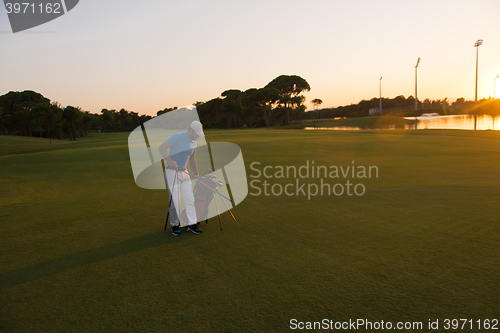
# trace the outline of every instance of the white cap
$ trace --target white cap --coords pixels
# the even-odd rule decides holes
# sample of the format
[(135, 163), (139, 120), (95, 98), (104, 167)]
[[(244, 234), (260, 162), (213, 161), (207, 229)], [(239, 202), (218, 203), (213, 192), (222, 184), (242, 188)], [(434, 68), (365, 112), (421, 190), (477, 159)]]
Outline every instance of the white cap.
[(190, 128), (194, 130), (199, 137), (204, 137), (203, 127), (200, 121), (194, 121), (190, 124)]

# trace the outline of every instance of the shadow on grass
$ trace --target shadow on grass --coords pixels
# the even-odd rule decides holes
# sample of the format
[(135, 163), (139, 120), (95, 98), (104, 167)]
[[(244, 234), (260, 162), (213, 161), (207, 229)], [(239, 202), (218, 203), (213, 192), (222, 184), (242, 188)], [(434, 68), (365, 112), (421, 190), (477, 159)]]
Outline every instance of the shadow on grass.
[(22, 268), (0, 274), (0, 290), (29, 282), (87, 264), (98, 262), (134, 252), (178, 241), (178, 237), (169, 237), (171, 232), (162, 231), (138, 237), (121, 242), (82, 252), (74, 254), (64, 257), (36, 264)]

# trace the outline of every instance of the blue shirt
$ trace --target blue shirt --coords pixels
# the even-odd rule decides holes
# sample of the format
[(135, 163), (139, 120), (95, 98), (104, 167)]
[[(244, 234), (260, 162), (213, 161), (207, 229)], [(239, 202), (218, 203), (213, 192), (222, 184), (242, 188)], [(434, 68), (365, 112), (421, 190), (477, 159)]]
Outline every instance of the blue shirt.
[(179, 168), (186, 168), (188, 159), (195, 152), (196, 148), (196, 142), (188, 138), (187, 131), (182, 133), (178, 133), (173, 135), (166, 140), (172, 146), (169, 150), (169, 156), (172, 160), (176, 162)]

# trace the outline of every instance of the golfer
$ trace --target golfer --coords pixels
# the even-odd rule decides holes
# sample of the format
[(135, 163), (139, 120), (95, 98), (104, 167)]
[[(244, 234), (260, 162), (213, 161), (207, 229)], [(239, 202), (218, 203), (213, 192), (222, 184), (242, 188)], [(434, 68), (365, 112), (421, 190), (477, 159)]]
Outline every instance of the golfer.
[(170, 216), (171, 230), (172, 234), (177, 236), (181, 234), (179, 218), (180, 198), (179, 193), (184, 201), (186, 213), (188, 221), (188, 230), (196, 234), (201, 234), (202, 230), (197, 226), (197, 216), (194, 201), (194, 197), (192, 189), (190, 176), (187, 170), (187, 165), (188, 161), (191, 168), (194, 174), (195, 179), (199, 177), (195, 155), (197, 138), (204, 136), (203, 127), (199, 121), (193, 121), (189, 126), (186, 132), (178, 133), (173, 135), (160, 145), (159, 149), (160, 153), (167, 162), (167, 167), (165, 171), (165, 175), (168, 185), (168, 190), (171, 194), (174, 204), (170, 204)]

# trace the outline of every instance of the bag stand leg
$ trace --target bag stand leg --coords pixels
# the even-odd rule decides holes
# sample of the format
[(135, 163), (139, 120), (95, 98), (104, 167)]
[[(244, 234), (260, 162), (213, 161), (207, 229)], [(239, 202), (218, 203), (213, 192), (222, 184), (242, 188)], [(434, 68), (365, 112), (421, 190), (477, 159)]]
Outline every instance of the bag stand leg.
[(221, 199), (221, 200), (224, 204), (226, 208), (230, 213), (232, 217), (235, 222), (236, 224), (237, 222), (233, 214), (229, 208), (226, 203), (223, 199), (220, 193), (218, 193)]
[(167, 215), (165, 224), (164, 228), (164, 232), (167, 228), (167, 226), (169, 219), (170, 207), (172, 199), (172, 198), (171, 194), (169, 198), (169, 203)]
[(221, 218), (217, 202), (215, 195), (215, 191), (213, 194), (213, 199), (215, 202), (217, 209), (219, 221), (221, 230), (223, 230), (221, 219)]
[[(169, 221), (169, 217), (170, 209), (172, 202), (172, 194), (170, 190), (168, 188), (168, 183), (167, 179), (164, 180), (166, 180), (167, 191), (168, 191), (170, 195), (169, 198), (169, 203), (167, 215), (165, 224), (164, 229), (164, 231), (166, 231), (168, 222)], [(175, 181), (177, 177), (177, 170), (176, 173), (174, 177), (174, 185), (172, 186), (172, 190), (173, 189), (175, 185)], [(166, 178), (166, 174), (165, 173), (165, 178)]]

